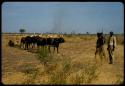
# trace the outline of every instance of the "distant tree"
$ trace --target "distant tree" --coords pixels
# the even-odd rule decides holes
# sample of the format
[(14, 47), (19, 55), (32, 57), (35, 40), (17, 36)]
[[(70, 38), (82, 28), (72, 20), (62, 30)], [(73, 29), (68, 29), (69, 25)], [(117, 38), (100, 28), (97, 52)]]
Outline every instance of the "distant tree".
[(89, 32), (86, 32), (86, 34), (89, 34)]
[(21, 28), (19, 31), (21, 34), (25, 32), (26, 32), (26, 30)]

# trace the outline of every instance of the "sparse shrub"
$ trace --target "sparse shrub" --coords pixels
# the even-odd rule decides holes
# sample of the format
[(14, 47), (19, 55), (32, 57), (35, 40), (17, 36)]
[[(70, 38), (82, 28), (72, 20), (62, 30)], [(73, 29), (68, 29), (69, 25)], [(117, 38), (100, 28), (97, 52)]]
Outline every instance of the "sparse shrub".
[(67, 83), (66, 79), (69, 75), (71, 67), (71, 63), (68, 61), (66, 61), (64, 60), (61, 65), (61, 68), (57, 69), (55, 72), (51, 73), (50, 84), (55, 84), (58, 85), (56, 84), (62, 85), (67, 84)]
[(54, 72), (51, 76), (50, 80), (50, 84), (62, 85), (66, 84), (66, 74), (62, 71), (58, 71), (60, 72)]
[(41, 47), (39, 48), (38, 49), (37, 54), (39, 59), (41, 62), (45, 62), (49, 56), (49, 53), (47, 48), (45, 47), (46, 48)]
[[(93, 78), (97, 77), (96, 71), (96, 67), (87, 65), (85, 65), (84, 68), (75, 73), (72, 73), (69, 77), (69, 82), (75, 84), (79, 85), (80, 84), (85, 84), (90, 83)], [(86, 66), (88, 67), (85, 67)]]

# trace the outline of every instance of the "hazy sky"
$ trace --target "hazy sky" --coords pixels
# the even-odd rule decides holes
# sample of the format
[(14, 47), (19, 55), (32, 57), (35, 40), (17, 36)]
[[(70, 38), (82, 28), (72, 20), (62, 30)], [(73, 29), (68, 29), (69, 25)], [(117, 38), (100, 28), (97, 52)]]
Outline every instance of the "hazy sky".
[(85, 33), (87, 32), (94, 33), (102, 31), (102, 27), (104, 32), (105, 33), (109, 33), (111, 30), (115, 32), (113, 33), (123, 33), (124, 31), (124, 6), (122, 3), (118, 2), (4, 2), (2, 5), (2, 32), (19, 32), (19, 29), (22, 28), (26, 29), (26, 32), (37, 32), (41, 33), (46, 32), (65, 32), (69, 33), (73, 32), (80, 33)]

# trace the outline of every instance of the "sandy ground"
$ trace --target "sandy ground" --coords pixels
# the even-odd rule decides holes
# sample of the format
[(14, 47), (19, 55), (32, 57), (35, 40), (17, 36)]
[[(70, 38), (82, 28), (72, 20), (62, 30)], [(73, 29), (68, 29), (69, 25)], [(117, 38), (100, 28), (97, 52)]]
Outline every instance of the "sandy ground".
[[(95, 47), (95, 40), (89, 41), (90, 40), (84, 41), (80, 41), (74, 40), (76, 41), (71, 40), (73, 41), (67, 41), (64, 43), (60, 45), (59, 54), (58, 54), (55, 52), (54, 54), (55, 58), (59, 58), (60, 60), (61, 61), (66, 60), (70, 60), (71, 63), (76, 65), (72, 66), (75, 68), (75, 66), (77, 67), (77, 71), (80, 70), (81, 70), (80, 65), (84, 66), (83, 65), (85, 64), (94, 65), (98, 66), (96, 71), (98, 74), (97, 73), (97, 77), (94, 78), (88, 83), (85, 84), (119, 84), (123, 82), (124, 78), (124, 46), (122, 45), (118, 45), (114, 53), (115, 54), (114, 63), (112, 64), (108, 64), (108, 60), (102, 62), (102, 65), (100, 62), (98, 56), (98, 60), (97, 64), (94, 57)], [(26, 78), (25, 74), (21, 72), (26, 70), (25, 66), (26, 67), (30, 67), (32, 69), (39, 69), (40, 71), (44, 71), (44, 67), (36, 57), (36, 54), (34, 53), (29, 52), (25, 50), (21, 49), (17, 47), (11, 47), (7, 46), (7, 43), (8, 41), (6, 37), (2, 36), (2, 83), (5, 84), (20, 84), (24, 83), (27, 77)], [(107, 50), (106, 52), (106, 56), (108, 57)], [(105, 48), (106, 50), (106, 46), (105, 44)], [(38, 78), (39, 80), (39, 77)]]

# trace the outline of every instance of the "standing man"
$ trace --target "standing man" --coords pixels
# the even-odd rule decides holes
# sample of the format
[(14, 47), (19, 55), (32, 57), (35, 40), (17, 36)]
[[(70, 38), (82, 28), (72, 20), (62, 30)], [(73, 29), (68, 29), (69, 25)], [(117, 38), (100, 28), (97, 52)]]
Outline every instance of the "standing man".
[(110, 60), (109, 64), (112, 64), (113, 62), (114, 57), (113, 53), (116, 47), (116, 38), (113, 33), (114, 32), (110, 32), (110, 36), (108, 40), (108, 48), (107, 48), (109, 55), (109, 62)]
[(97, 33), (97, 36), (98, 38), (96, 42), (96, 47), (95, 56), (95, 60), (96, 58), (97, 52), (99, 55), (102, 62), (103, 56), (106, 61), (106, 57), (104, 49), (105, 39), (103, 36), (103, 33)]

